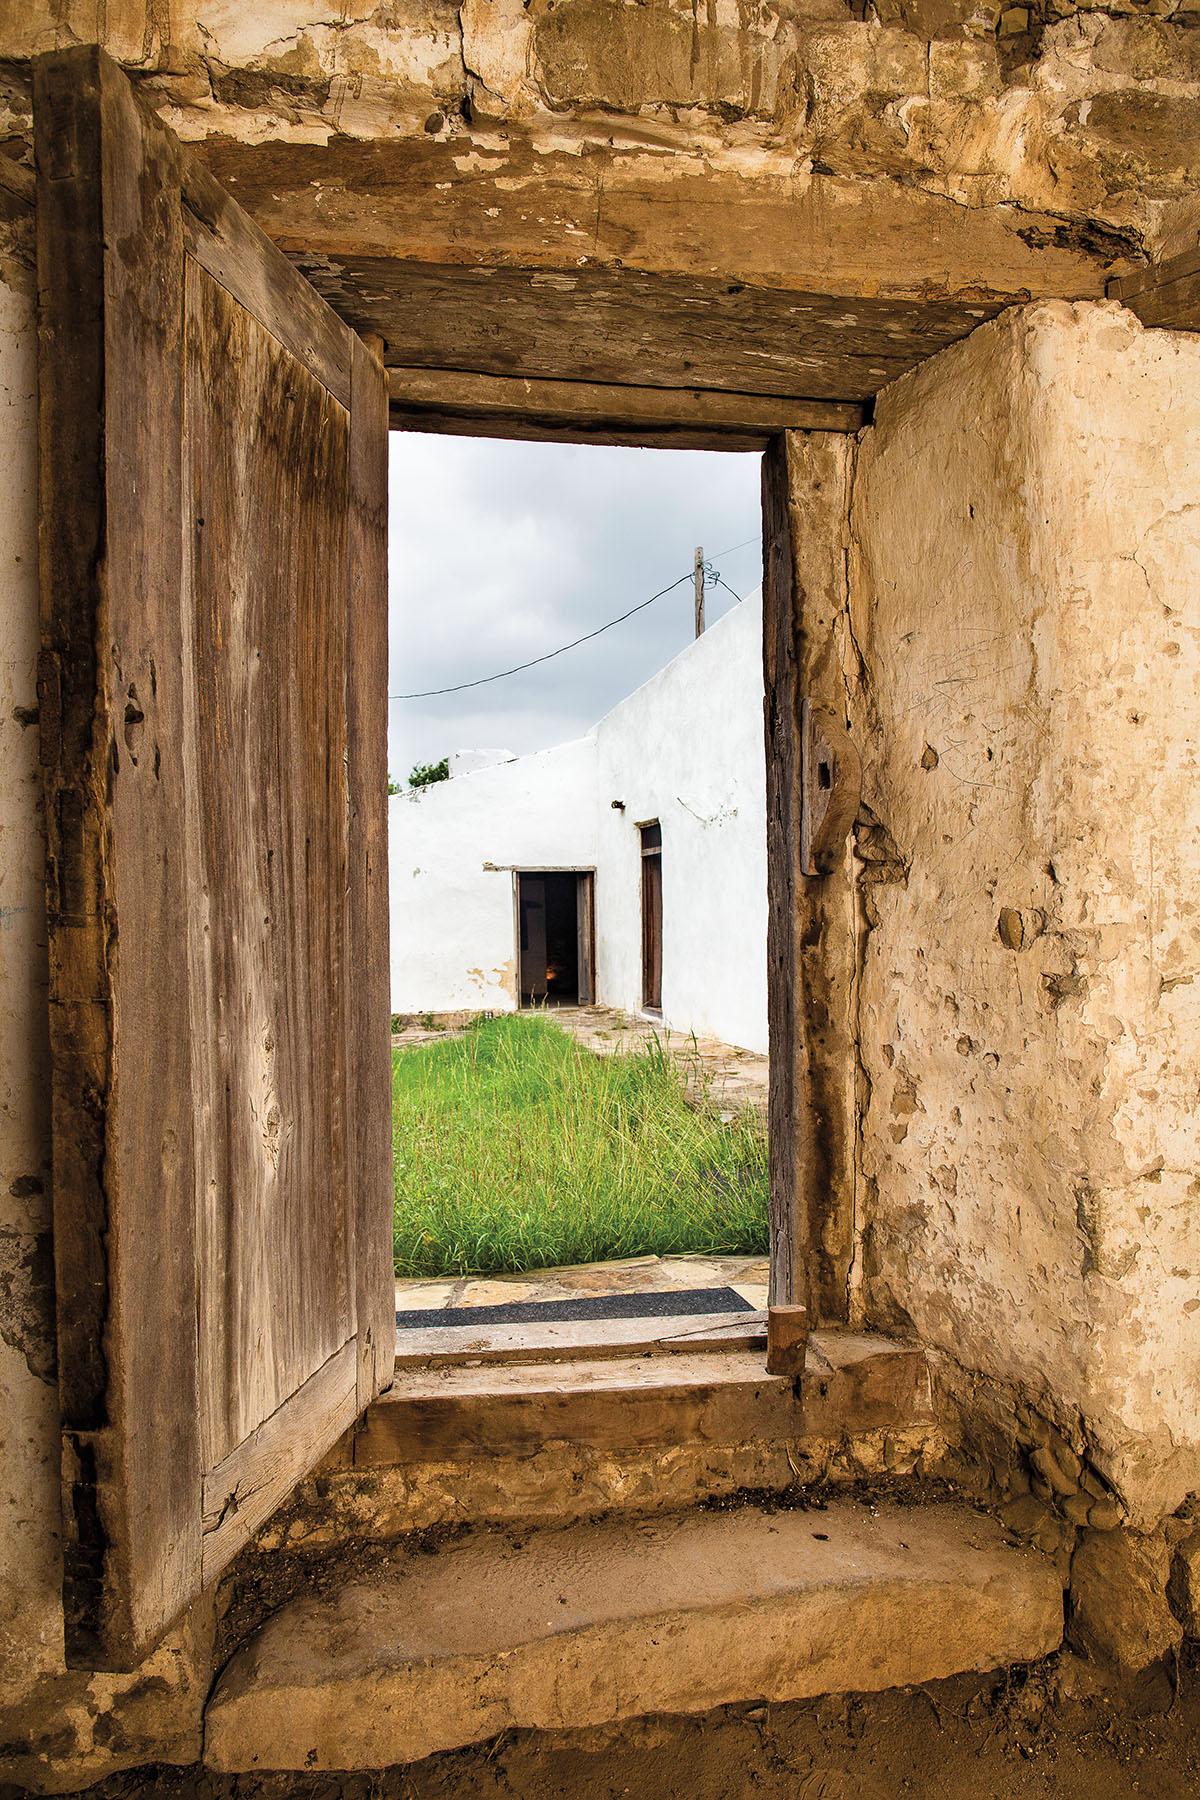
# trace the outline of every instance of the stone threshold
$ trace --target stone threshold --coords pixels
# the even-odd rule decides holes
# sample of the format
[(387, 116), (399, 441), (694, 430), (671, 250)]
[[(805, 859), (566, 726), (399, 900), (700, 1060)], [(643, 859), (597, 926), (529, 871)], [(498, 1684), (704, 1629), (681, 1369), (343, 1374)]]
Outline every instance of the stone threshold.
[(700, 1348), (669, 1355), (571, 1356), (540, 1363), (486, 1359), (397, 1371), (393, 1387), (377, 1399), (259, 1536), (259, 1549), (314, 1552), (349, 1544), (400, 1542), (414, 1532), (505, 1524), (522, 1529), (551, 1521), (681, 1510), (750, 1493), (783, 1495), (804, 1488), (938, 1476), (946, 1450), (932, 1407), (928, 1362), (922, 1348), (867, 1333), (817, 1331), (810, 1339), (807, 1367), (801, 1379), (768, 1375), (762, 1351)]
[(232, 1660), (206, 1710), (205, 1762), (219, 1772), (379, 1770), (494, 1737), (505, 1730), (587, 1728), (645, 1715), (701, 1713), (726, 1704), (795, 1699), (837, 1692), (871, 1692), (1039, 1658), (1060, 1646), (1063, 1628), (1062, 1588), (1051, 1562), (1007, 1543), (997, 1522), (958, 1503), (912, 1506), (834, 1498), (817, 1511), (737, 1510), (571, 1524), (526, 1532), (483, 1530), (435, 1554), (381, 1555), (378, 1570), (282, 1607)]
[[(431, 1313), (430, 1330), (408, 1325), (397, 1331), (397, 1371), (482, 1361), (553, 1362), (580, 1356), (605, 1357), (675, 1354), (706, 1349), (757, 1350), (765, 1357), (768, 1264), (760, 1257), (685, 1255), (661, 1258), (650, 1256), (503, 1276), (468, 1277), (453, 1281), (396, 1281), (397, 1311)], [(707, 1313), (699, 1300), (693, 1313), (657, 1319), (528, 1322), (512, 1324), (438, 1326), (432, 1321), (439, 1311), (588, 1297), (686, 1292), (729, 1287), (747, 1304), (745, 1314)]]

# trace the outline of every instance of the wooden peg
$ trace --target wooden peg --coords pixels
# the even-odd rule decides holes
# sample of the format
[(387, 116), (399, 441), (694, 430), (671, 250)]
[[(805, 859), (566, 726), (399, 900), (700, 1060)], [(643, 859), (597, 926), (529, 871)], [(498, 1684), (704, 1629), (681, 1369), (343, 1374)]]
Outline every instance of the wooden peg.
[(774, 1375), (799, 1376), (804, 1370), (808, 1331), (807, 1310), (803, 1304), (773, 1305), (768, 1308), (767, 1372)]

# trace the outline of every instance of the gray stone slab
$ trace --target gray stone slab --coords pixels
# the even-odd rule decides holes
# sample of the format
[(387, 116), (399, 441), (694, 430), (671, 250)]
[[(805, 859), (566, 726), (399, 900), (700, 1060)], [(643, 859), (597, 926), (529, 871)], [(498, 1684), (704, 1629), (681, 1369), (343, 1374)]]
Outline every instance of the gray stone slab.
[(653, 1713), (695, 1713), (733, 1702), (780, 1700), (906, 1685), (1044, 1656), (1062, 1642), (1062, 1588), (1051, 1564), (1006, 1542), (997, 1522), (960, 1505), (869, 1507), (837, 1499), (822, 1510), (767, 1513), (756, 1509), (544, 1529), (520, 1538), (487, 1531), (437, 1555), (382, 1562), (375, 1579), (358, 1578), (331, 1596), (302, 1598), (281, 1609), (231, 1662), (207, 1710), (206, 1763), (217, 1771), (378, 1769), (491, 1737), (506, 1729), (587, 1727)]
[(604, 1319), (587, 1322), (551, 1321), (524, 1324), (409, 1328), (397, 1331), (396, 1371), (443, 1366), (480, 1360), (549, 1361), (582, 1354), (596, 1357), (647, 1354), (666, 1355), (707, 1345), (735, 1350), (765, 1346), (766, 1329), (762, 1314), (748, 1311), (744, 1314), (701, 1313), (666, 1319)]

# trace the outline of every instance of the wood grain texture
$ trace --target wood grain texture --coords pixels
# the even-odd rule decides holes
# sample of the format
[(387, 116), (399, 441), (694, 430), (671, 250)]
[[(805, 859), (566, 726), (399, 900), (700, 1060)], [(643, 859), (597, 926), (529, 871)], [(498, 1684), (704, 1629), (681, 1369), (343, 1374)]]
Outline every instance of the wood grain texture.
[(858, 403), (1027, 293), (1001, 297), (883, 299), (689, 275), (624, 268), (461, 267), (453, 257), (439, 264), (348, 250), (332, 258), (298, 253), (296, 261), (338, 312), (359, 330), (383, 336), (388, 366), (518, 377)]
[(347, 408), (350, 404), (350, 366), (352, 337), (302, 276), (200, 164), (186, 157), (181, 168), (185, 239), (189, 254), (219, 282)]
[(203, 1487), (203, 1576), (206, 1583), (215, 1580), (325, 1451), (332, 1446), (358, 1415), (356, 1347), (350, 1342), (328, 1359), (278, 1411), (266, 1420), (219, 1465), (205, 1476)]
[(1118, 299), (1141, 319), (1143, 325), (1170, 331), (1200, 331), (1200, 253), (1174, 259), (1172, 263), (1165, 263), (1152, 281), (1136, 286), (1124, 281), (1113, 281), (1108, 292), (1109, 299)]
[(808, 1333), (808, 1321), (807, 1308), (803, 1305), (772, 1305), (768, 1310), (766, 1368), (770, 1375), (796, 1377), (802, 1375), (805, 1369)]
[(770, 435), (787, 428), (857, 430), (864, 416), (860, 405), (690, 388), (662, 388), (480, 375), (458, 371), (392, 367), (388, 370), (392, 423), (401, 428), (469, 435), (541, 437), (549, 433), (554, 440), (643, 444), (648, 430), (659, 440), (684, 447), (764, 449)]
[(800, 709), (805, 698), (845, 722), (846, 706), (840, 638), (846, 598), (845, 542), (854, 446), (849, 438), (821, 433), (787, 433), (774, 443), (764, 462), (764, 657), (768, 783), (768, 1009), (771, 1051), (769, 1110), (772, 1238), (771, 1305), (807, 1305), (810, 1324), (841, 1323), (849, 1316), (848, 1284), (854, 1245), (855, 1045), (851, 1017), (855, 946), (853, 883), (848, 849), (828, 875), (806, 878), (799, 872)]
[[(804, 1046), (808, 1119), (799, 1174), (806, 1225), (810, 1326), (846, 1323), (850, 1304), (848, 1289), (855, 1244), (856, 1083), (858, 1067), (854, 1013), (856, 958), (854, 863), (850, 844), (844, 842), (828, 859), (828, 872), (815, 877), (798, 876), (795, 999)], [(849, 437), (825, 433), (789, 433), (786, 437), (796, 672), (799, 692), (832, 725), (849, 728), (843, 656), (851, 666), (855, 652), (847, 623), (846, 549), (856, 442)], [(847, 765), (857, 764), (852, 745), (846, 745)], [(848, 779), (857, 780), (856, 770), (848, 765)]]
[(595, 875), (593, 871), (587, 871), (579, 874), (576, 889), (578, 1005), (591, 1005), (595, 1003)]
[(354, 1334), (355, 1232), (346, 1139), (346, 1067), (341, 1010), (346, 987), (345, 656), (350, 417), (318, 380), (194, 262), (187, 273), (185, 321), (186, 420), (184, 473), (189, 506), (186, 602), (194, 612), (201, 815), (200, 926), (195, 950), (204, 967), (197, 1030), (208, 1035), (209, 1106), (198, 1156), (202, 1440), (206, 1467), (218, 1465)]
[(766, 1332), (763, 1313), (748, 1311), (744, 1314), (716, 1313), (643, 1320), (542, 1321), (535, 1324), (409, 1328), (396, 1332), (395, 1370), (444, 1367), (486, 1359), (489, 1364), (511, 1361), (523, 1363), (546, 1362), (580, 1354), (592, 1359), (636, 1355), (665, 1355), (711, 1349), (765, 1348)]
[(43, 727), (48, 855), (54, 1217), (64, 1455), (64, 1602), (68, 1660), (89, 1668), (131, 1667), (199, 1588), (193, 1138), (186, 932), (188, 906), (183, 761), (185, 699), (180, 616), (180, 321), (182, 265), (178, 146), (141, 117), (124, 77), (94, 49), (78, 49), (35, 60), (40, 326), (40, 509)]
[[(125, 76), (99, 51), (42, 57), (35, 68), (39, 214), (42, 648), (39, 683), (47, 802), (55, 1228), (63, 1411), (67, 1652), (77, 1667), (133, 1669), (200, 1590), (249, 1518), (261, 1518), (348, 1423), (390, 1375), (392, 1355), (384, 812), (386, 392), (381, 368), (254, 227), (187, 167), (176, 140), (138, 107)], [(238, 1524), (200, 1541), (204, 1480), (234, 1467)], [(363, 633), (355, 679), (348, 679), (346, 646), (353, 591)], [(205, 225), (184, 210), (183, 183), (204, 201)], [(362, 1006), (351, 1013), (350, 933)], [(359, 1373), (358, 1298), (369, 1312)], [(356, 434), (347, 407), (353, 390), (362, 411)], [(220, 275), (186, 254), (191, 240)]]
[(1108, 298), (1119, 300), (1137, 315), (1146, 327), (1186, 330), (1200, 330), (1200, 247), (1194, 247), (1174, 257), (1109, 282), (1107, 292)]
[(352, 1467), (365, 1470), (442, 1461), (469, 1464), (507, 1455), (536, 1456), (575, 1442), (597, 1452), (741, 1443), (756, 1435), (779, 1443), (801, 1435), (800, 1398), (792, 1381), (768, 1377), (753, 1353), (727, 1351), (551, 1363), (483, 1365), (403, 1374), (389, 1393), (369, 1410), (352, 1444)]
[(767, 940), (767, 986), (770, 1059), (768, 1110), (770, 1253), (769, 1302), (773, 1307), (807, 1304), (807, 1221), (801, 1202), (803, 1161), (809, 1136), (806, 1051), (797, 1008), (797, 909), (799, 902), (799, 721), (802, 696), (799, 691), (786, 440), (782, 435), (773, 441), (763, 461), (764, 621), (764, 712), (767, 782), (768, 935)]
[(564, 422), (539, 413), (515, 414), (506, 419), (491, 415), (468, 415), (458, 419), (451, 414), (392, 407), (391, 418), (392, 429), (476, 438), (500, 438), (513, 441), (688, 451), (763, 453), (768, 435), (759, 430), (738, 432), (704, 426), (590, 425), (584, 422)]
[(685, 1351), (668, 1356), (627, 1355), (524, 1364), (488, 1362), (406, 1371), (321, 1467), (366, 1470), (445, 1461), (487, 1467), (493, 1457), (559, 1455), (566, 1444), (607, 1451), (746, 1443), (755, 1439), (778, 1446), (811, 1433), (836, 1440), (861, 1433), (910, 1428), (933, 1420), (928, 1362), (923, 1351), (879, 1336), (838, 1331), (813, 1333), (809, 1365), (802, 1383), (764, 1373), (760, 1354), (734, 1350)]
[(350, 977), (346, 985), (349, 1169), (356, 1210), (356, 1298), (359, 1411), (391, 1382), (394, 1363), (393, 1207), (387, 803), (388, 633), (387, 602), (387, 387), (378, 349), (352, 343), (352, 396), (347, 535), (348, 607), (345, 689), (348, 798), (347, 939)]
[(864, 178), (864, 164), (839, 174), (804, 169), (789, 150), (770, 172), (746, 143), (716, 157), (688, 120), (647, 113), (639, 120), (492, 116), (436, 135), (396, 128), (382, 136), (327, 129), (288, 143), (275, 133), (249, 142), (216, 132), (199, 147), (208, 168), (290, 255), (325, 258), (333, 274), (361, 259), (532, 271), (560, 282), (576, 273), (651, 272), (682, 279), (701, 273), (726, 285), (840, 296), (847, 301), (885, 296), (913, 304), (1010, 305), (1044, 297), (1099, 299), (1116, 251), (1132, 248), (1133, 235), (1100, 233), (1098, 243), (1059, 214), (1004, 204), (972, 204), (909, 182)]

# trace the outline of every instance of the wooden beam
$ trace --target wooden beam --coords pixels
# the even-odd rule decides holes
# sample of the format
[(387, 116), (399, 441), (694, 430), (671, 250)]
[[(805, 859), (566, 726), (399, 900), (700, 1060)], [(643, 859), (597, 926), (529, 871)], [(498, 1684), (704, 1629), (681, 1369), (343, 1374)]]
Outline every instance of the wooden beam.
[(283, 142), (275, 134), (251, 143), (222, 132), (198, 144), (195, 152), (288, 255), (325, 258), (359, 288), (351, 265), (362, 258), (390, 258), (406, 263), (543, 270), (555, 281), (572, 272), (649, 273), (687, 277), (708, 273), (724, 282), (840, 296), (1003, 306), (1041, 297), (1100, 298), (1119, 241), (1086, 249), (1064, 214), (1032, 211), (1006, 203), (974, 206), (903, 180), (764, 169), (760, 152), (718, 159), (681, 124), (556, 116), (541, 123), (507, 120), (501, 132), (489, 121), (434, 137), (422, 132), (356, 139), (334, 132), (325, 143)]
[(336, 262), (309, 254), (298, 265), (337, 312), (360, 334), (376, 332), (386, 340), (386, 361), (395, 367), (608, 386), (718, 392), (860, 405), (897, 377), (995, 315), (1001, 305), (984, 299), (914, 302), (751, 287), (738, 282), (592, 268), (556, 270), (419, 265), (393, 258), (352, 256)]
[(393, 368), (388, 370), (392, 427), (468, 435), (549, 438), (561, 441), (644, 444), (661, 441), (678, 447), (763, 449), (771, 437), (787, 429), (853, 432), (864, 422), (859, 404), (725, 392), (699, 388), (665, 388), (486, 375), (466, 371)]
[[(845, 436), (788, 434), (774, 441), (763, 463), (764, 569), (764, 662), (767, 744), (769, 1131), (771, 1234), (770, 1309), (807, 1306), (812, 1325), (846, 1323), (855, 1243), (856, 1046), (852, 998), (855, 975), (855, 893), (850, 856), (844, 851), (828, 875), (808, 877), (800, 865), (801, 724), (804, 699), (836, 718), (845, 719), (845, 686), (840, 654), (847, 605), (845, 535), (856, 445)], [(802, 1338), (805, 1322), (781, 1315), (774, 1332), (778, 1351), (768, 1367), (783, 1373), (787, 1342)]]
[(185, 291), (178, 143), (148, 124), (117, 66), (93, 46), (78, 45), (34, 59), (39, 315), (40, 752), (45, 778), (54, 1229), (63, 1482), (63, 1615), (69, 1668), (132, 1671), (200, 1590), (195, 1117), (192, 1098), (196, 1067), (187, 952), (191, 866), (186, 809), (192, 732), (187, 641), (182, 603), (184, 395), (179, 341)]
[(1135, 313), (1146, 327), (1200, 331), (1200, 244), (1164, 262), (1135, 271), (1129, 275), (1111, 280), (1107, 286), (1107, 298), (1118, 300)]

